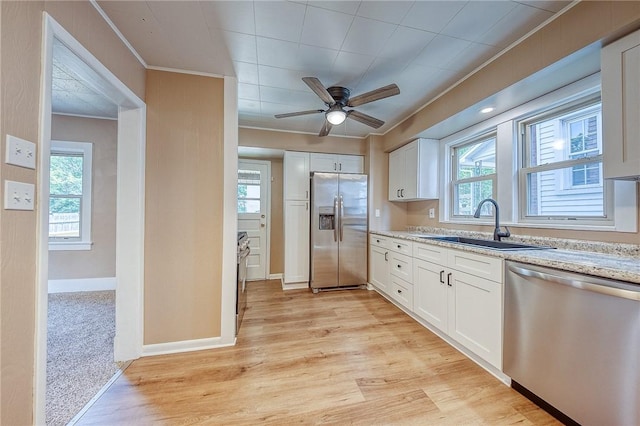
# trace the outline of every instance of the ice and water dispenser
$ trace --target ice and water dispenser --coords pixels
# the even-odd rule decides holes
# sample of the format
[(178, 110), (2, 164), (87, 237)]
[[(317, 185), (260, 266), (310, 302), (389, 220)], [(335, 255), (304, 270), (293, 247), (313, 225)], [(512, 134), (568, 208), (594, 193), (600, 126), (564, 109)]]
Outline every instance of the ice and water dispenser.
[(335, 230), (335, 211), (332, 205), (331, 207), (319, 207), (319, 220), (318, 222), (319, 226), (319, 230)]

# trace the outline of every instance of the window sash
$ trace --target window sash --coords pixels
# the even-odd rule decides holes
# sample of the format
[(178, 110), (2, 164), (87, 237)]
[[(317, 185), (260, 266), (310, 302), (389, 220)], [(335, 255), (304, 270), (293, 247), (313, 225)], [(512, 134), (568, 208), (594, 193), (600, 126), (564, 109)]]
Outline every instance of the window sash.
[[(476, 206), (472, 206), (470, 214), (460, 214), (460, 204), (459, 189), (462, 185), (480, 182), (491, 181), (491, 198), (495, 198), (497, 177), (497, 136), (496, 131), (492, 131), (457, 144), (451, 148), (451, 157), (452, 161), (451, 174), (450, 210), (452, 218), (465, 218), (472, 217)], [(492, 139), (494, 146), (494, 173), (481, 174), (469, 177), (459, 178), (460, 157), (459, 153), (462, 148), (469, 147), (475, 145), (480, 145)], [(477, 201), (478, 203), (482, 200), (473, 200), (472, 196), (472, 204)]]

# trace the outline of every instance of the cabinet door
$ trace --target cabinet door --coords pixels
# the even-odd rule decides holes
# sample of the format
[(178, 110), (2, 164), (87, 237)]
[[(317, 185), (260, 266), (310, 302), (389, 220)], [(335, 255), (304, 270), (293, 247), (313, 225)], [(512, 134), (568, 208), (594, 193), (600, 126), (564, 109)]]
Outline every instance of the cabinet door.
[(400, 194), (402, 199), (414, 199), (418, 198), (419, 163), (419, 150), (418, 141), (414, 141), (404, 147), (405, 160), (404, 165), (404, 184)]
[(401, 148), (390, 153), (389, 154), (389, 192), (388, 197), (390, 201), (397, 201), (401, 199), (400, 192), (404, 185), (405, 171), (404, 173), (405, 161), (404, 152)]
[(364, 160), (362, 156), (352, 155), (338, 155), (337, 158), (338, 168), (338, 172), (347, 173), (364, 173)]
[(414, 270), (413, 274), (414, 282), (414, 299), (413, 309), (414, 313), (444, 332), (447, 333), (447, 299), (448, 287), (446, 282), (447, 276), (447, 272), (444, 266), (418, 259), (414, 259)]
[(632, 178), (640, 175), (640, 145), (637, 140), (640, 129), (640, 81), (637, 76), (640, 72), (640, 31), (637, 31), (603, 48), (601, 52), (602, 77), (602, 104), (603, 138), (606, 142), (603, 146), (603, 170), (605, 178)]
[(452, 276), (453, 280), (448, 295), (448, 334), (454, 339), (497, 368), (502, 369), (502, 284), (453, 270)]
[(311, 153), (310, 156), (310, 171), (325, 172), (338, 172), (338, 164), (337, 155), (333, 154)]
[(309, 205), (309, 201), (297, 200), (289, 200), (285, 202), (285, 210), (284, 214), (285, 224), (285, 235), (284, 246), (285, 250), (284, 267), (284, 283), (309, 282), (309, 222), (310, 218)]
[(284, 158), (284, 200), (309, 200), (310, 187), (309, 164), (310, 160), (309, 153), (286, 151)]
[(373, 245), (370, 245), (369, 268), (369, 282), (379, 290), (385, 293), (389, 294), (389, 263), (388, 250), (384, 248)]

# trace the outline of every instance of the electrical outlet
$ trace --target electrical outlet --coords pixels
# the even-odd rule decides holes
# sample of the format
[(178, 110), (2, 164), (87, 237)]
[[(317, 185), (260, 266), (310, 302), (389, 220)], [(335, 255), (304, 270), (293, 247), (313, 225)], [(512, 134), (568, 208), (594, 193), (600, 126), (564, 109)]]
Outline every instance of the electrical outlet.
[(434, 208), (430, 208), (428, 211), (428, 214), (429, 218), (434, 219), (435, 217), (435, 210)]
[(375, 217), (380, 217), (380, 209), (375, 209)]
[(36, 145), (33, 143), (7, 134), (6, 139), (6, 150), (5, 163), (14, 165), (31, 169), (36, 169)]
[(4, 208), (7, 210), (34, 210), (34, 203), (35, 185), (26, 183), (10, 181), (11, 180), (5, 180), (4, 203)]

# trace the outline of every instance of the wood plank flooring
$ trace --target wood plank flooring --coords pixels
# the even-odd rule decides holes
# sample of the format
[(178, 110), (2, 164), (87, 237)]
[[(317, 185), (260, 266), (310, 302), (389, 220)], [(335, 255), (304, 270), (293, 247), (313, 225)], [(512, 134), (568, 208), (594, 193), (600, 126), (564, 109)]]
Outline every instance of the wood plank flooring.
[(359, 290), (312, 293), (306, 290), (281, 291), (279, 280), (248, 283), (248, 307), (236, 346), (212, 350), (144, 358), (134, 361), (79, 421), (78, 425), (208, 424), (243, 425), (266, 424), (362, 424), (371, 425), (394, 424), (504, 424), (541, 425), (558, 424), (554, 419), (534, 404), (496, 379), (373, 291)]

